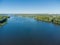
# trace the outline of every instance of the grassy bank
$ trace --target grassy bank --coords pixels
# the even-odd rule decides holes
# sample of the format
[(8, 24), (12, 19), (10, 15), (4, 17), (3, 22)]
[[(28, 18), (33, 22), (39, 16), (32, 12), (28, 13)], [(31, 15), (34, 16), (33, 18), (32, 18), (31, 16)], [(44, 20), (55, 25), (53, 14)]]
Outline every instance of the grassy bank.
[(9, 18), (9, 16), (0, 16), (0, 27), (6, 24), (7, 18)]
[(54, 23), (55, 24), (59, 24), (60, 26), (60, 16), (55, 16), (51, 15), (47, 16), (49, 15), (45, 16), (46, 15), (42, 16), (36, 16), (36, 18), (35, 19), (39, 21), (50, 22)]

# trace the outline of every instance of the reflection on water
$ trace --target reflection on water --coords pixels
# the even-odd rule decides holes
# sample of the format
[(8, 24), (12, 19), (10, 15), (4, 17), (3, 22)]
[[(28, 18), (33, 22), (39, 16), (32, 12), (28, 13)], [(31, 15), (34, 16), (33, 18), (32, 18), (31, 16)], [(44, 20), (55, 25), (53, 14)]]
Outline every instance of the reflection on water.
[(1, 23), (0, 24), (0, 28), (7, 24), (7, 20)]
[(11, 16), (11, 18), (9, 18), (6, 25), (1, 28), (0, 29), (0, 45), (60, 45), (60, 26), (55, 26), (54, 24), (50, 23), (43, 22), (39, 21), (41, 22), (35, 20), (31, 18), (25, 18), (21, 17)]

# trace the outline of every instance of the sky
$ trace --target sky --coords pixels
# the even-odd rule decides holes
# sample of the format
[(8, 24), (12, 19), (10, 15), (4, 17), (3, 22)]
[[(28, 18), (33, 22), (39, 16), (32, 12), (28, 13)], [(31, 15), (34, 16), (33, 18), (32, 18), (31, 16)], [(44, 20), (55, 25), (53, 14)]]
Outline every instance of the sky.
[(17, 14), (15, 13), (19, 14), (23, 13), (21, 14), (25, 13), (24, 14), (26, 13), (27, 14), (32, 14), (30, 13), (35, 14), (47, 13), (50, 14), (60, 14), (60, 0), (0, 0), (0, 13), (12, 13)]

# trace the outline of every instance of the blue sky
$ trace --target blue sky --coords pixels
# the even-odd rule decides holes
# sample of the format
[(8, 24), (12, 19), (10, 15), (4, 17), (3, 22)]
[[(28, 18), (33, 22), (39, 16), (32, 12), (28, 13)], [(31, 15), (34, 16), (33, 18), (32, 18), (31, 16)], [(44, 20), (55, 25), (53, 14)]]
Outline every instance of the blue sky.
[(55, 13), (59, 14), (60, 12), (60, 0), (0, 0), (0, 13), (54, 13), (55, 15)]

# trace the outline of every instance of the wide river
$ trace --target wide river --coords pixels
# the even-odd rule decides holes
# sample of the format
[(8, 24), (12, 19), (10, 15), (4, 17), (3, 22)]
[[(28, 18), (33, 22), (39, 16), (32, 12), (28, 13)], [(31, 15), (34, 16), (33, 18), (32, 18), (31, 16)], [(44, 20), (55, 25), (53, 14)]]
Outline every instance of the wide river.
[(7, 24), (6, 24), (2, 27), (0, 27), (0, 45), (60, 45), (60, 26), (59, 25), (55, 25), (51, 23), (49, 23), (38, 21), (32, 18), (20, 17), (16, 16), (12, 16), (7, 20)]

